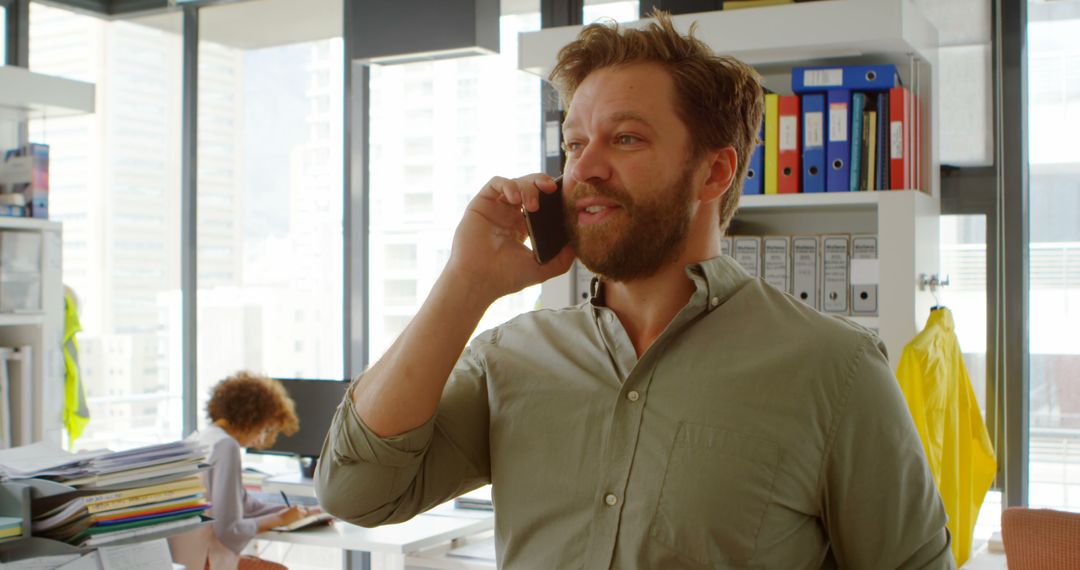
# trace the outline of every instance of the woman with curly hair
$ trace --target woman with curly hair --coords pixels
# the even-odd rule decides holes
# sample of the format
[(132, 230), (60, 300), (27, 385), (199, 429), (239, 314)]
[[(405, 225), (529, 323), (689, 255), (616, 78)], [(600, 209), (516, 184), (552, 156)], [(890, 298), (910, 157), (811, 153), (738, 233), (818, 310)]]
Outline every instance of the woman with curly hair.
[(207, 559), (194, 568), (207, 567), (213, 570), (284, 568), (279, 565), (248, 556), (241, 556), (241, 552), (255, 535), (277, 526), (283, 526), (320, 511), (319, 507), (285, 506), (262, 503), (247, 494), (242, 485), (241, 448), (265, 449), (273, 444), (280, 432), (290, 436), (298, 430), (299, 424), (294, 405), (281, 384), (265, 376), (246, 371), (240, 371), (214, 385), (206, 410), (212, 424), (187, 438), (206, 447), (208, 452), (208, 461), (212, 468), (204, 478), (212, 507), (206, 513), (214, 519), (211, 532), (203, 531), (198, 555), (188, 549), (200, 540), (173, 546), (174, 557), (195, 555)]

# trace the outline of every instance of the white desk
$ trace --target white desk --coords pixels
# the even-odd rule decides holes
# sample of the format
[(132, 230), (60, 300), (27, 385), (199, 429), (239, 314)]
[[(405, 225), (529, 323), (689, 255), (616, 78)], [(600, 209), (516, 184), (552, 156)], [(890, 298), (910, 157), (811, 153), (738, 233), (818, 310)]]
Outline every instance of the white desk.
[[(369, 553), (378, 555), (381, 568), (404, 569), (409, 555), (466, 537), (490, 531), (494, 528), (494, 513), (455, 508), (449, 503), (437, 507), (406, 522), (369, 529), (336, 520), (332, 525), (315, 527), (289, 532), (270, 531), (257, 535), (256, 539), (302, 545), (334, 548), (361, 555), (346, 558), (348, 567), (371, 568)], [(267, 492), (284, 491), (291, 494), (314, 495), (310, 479), (303, 479), (297, 474), (268, 478), (261, 489)]]
[(365, 528), (336, 520), (333, 524), (289, 532), (269, 531), (259, 535), (257, 539), (307, 545), (337, 548), (353, 551), (402, 555), (413, 553), (457, 539), (491, 530), (494, 526), (494, 517), (476, 518), (463, 518), (422, 514), (404, 523), (388, 525), (375, 528)]

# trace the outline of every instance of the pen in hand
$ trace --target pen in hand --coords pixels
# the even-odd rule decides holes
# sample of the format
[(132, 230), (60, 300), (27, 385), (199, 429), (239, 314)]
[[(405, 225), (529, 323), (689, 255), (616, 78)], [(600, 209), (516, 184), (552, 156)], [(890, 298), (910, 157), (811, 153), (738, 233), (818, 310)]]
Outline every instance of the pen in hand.
[(279, 491), (280, 494), (283, 499), (286, 506), (286, 507), (291, 508), (291, 505), (286, 494), (285, 495), (284, 491)]

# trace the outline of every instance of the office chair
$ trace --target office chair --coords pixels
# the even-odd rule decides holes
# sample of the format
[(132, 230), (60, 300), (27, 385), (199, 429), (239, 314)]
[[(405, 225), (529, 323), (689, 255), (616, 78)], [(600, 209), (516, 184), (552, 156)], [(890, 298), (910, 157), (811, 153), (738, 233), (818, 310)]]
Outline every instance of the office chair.
[(1080, 514), (1046, 509), (1033, 509), (1022, 507), (1010, 507), (1001, 512), (1002, 538), (1009, 570), (1080, 570)]

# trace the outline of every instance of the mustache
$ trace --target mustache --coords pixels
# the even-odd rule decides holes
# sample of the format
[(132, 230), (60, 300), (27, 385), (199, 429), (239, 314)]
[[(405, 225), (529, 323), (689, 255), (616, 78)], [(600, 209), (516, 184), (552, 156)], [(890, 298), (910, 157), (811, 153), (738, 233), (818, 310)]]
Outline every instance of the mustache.
[(572, 203), (586, 198), (597, 197), (610, 199), (624, 205), (633, 205), (633, 200), (629, 193), (624, 189), (613, 185), (598, 185), (585, 182), (578, 182), (574, 188), (569, 197)]

